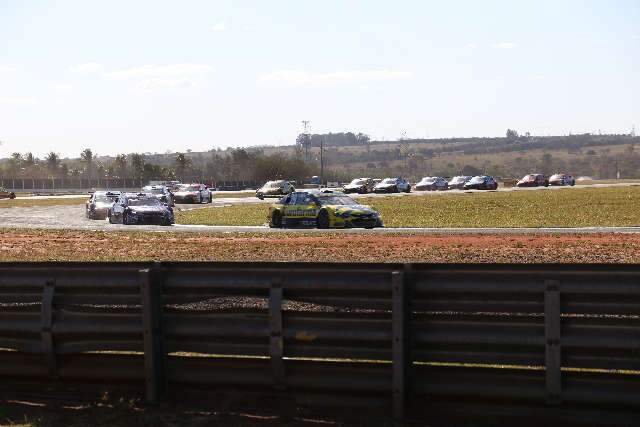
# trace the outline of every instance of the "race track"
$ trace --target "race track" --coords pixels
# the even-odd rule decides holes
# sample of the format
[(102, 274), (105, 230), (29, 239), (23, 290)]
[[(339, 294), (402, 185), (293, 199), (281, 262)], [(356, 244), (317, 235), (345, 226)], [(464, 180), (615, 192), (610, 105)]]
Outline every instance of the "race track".
[[(334, 230), (302, 229), (272, 229), (266, 226), (214, 226), (192, 225), (176, 225), (169, 227), (164, 226), (144, 225), (127, 226), (119, 224), (111, 224), (106, 220), (90, 220), (85, 217), (83, 204), (62, 206), (18, 208), (12, 208), (0, 209), (0, 227), (7, 228), (53, 229), (62, 230), (128, 231), (133, 232), (145, 231), (162, 232), (209, 233), (290, 233), (332, 233), (363, 234), (536, 234), (613, 233), (640, 233), (640, 227), (599, 227), (577, 228), (379, 228), (370, 230), (360, 229)], [(205, 208), (206, 205), (198, 206), (189, 205), (193, 208)]]
[[(17, 228), (73, 230), (128, 231), (136, 232), (140, 231), (200, 233), (280, 233), (284, 232), (305, 233), (315, 233), (384, 234), (557, 234), (588, 233), (640, 233), (640, 227), (599, 227), (577, 228), (382, 228), (370, 230), (359, 229), (337, 230), (295, 229), (271, 229), (266, 226), (227, 226), (179, 225), (168, 227), (150, 225), (126, 226), (119, 224), (109, 224), (107, 220), (88, 220), (84, 214), (84, 204), (68, 205), (0, 208), (0, 228)], [(213, 204), (193, 205), (176, 205), (175, 210), (205, 209), (240, 204), (264, 204), (265, 207), (277, 199), (260, 200), (254, 197), (226, 197), (213, 199)], [(504, 188), (496, 190), (500, 192), (519, 191), (571, 191), (582, 188), (620, 187), (639, 185), (638, 183), (618, 183), (612, 184), (577, 185), (572, 187)], [(396, 194), (381, 194), (351, 195), (356, 199), (364, 197), (392, 197), (396, 198), (430, 195), (436, 196), (445, 194), (472, 195), (483, 191), (468, 191), (452, 190), (444, 192), (416, 192)], [(47, 198), (57, 197), (66, 198), (87, 196), (43, 196)], [(32, 198), (43, 198), (41, 195)]]

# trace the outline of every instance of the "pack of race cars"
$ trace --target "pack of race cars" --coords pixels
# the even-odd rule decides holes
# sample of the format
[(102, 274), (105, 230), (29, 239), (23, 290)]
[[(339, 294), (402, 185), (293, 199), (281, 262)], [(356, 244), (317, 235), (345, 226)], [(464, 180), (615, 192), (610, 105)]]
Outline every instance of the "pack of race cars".
[[(409, 193), (413, 187), (408, 181), (401, 177), (378, 180), (370, 178), (357, 178), (343, 186), (342, 190), (320, 189), (296, 190), (292, 182), (281, 180), (268, 181), (265, 185), (256, 191), (256, 197), (263, 199), (267, 197), (276, 197), (280, 199), (269, 207), (267, 220), (270, 227), (275, 228), (304, 227), (324, 228), (368, 228), (383, 227), (383, 222), (379, 212), (369, 206), (360, 204), (347, 194), (352, 193)], [(172, 183), (157, 183), (143, 187), (140, 193), (122, 193), (118, 191), (97, 191), (92, 193), (90, 198), (86, 203), (86, 217), (90, 219), (108, 219), (111, 224), (140, 224), (173, 225), (175, 221), (173, 210), (174, 203), (211, 203), (213, 198), (212, 191), (206, 185), (197, 183), (188, 184)], [(466, 190), (496, 190), (499, 184), (492, 176), (481, 175), (477, 176), (457, 176), (448, 180), (443, 177), (425, 177), (415, 184), (414, 191), (439, 191), (455, 189)], [(566, 174), (557, 174), (547, 177), (541, 174), (528, 174), (516, 183), (517, 187), (560, 185), (575, 186), (575, 178)]]
[(138, 224), (172, 225), (175, 221), (173, 210), (175, 203), (212, 203), (213, 197), (212, 191), (206, 185), (197, 183), (185, 184), (173, 181), (157, 183), (143, 187), (139, 193), (125, 193), (118, 191), (98, 191), (92, 192), (85, 205), (85, 216), (89, 219), (101, 220), (108, 219), (110, 223), (114, 224), (118, 223), (127, 225)]

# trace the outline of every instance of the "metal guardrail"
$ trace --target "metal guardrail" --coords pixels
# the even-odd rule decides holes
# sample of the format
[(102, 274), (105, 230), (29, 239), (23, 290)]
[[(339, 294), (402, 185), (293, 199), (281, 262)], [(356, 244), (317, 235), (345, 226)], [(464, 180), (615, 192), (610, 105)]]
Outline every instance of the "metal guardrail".
[(25, 380), (145, 384), (147, 398), (151, 403), (163, 399), (167, 392), (187, 385), (219, 390), (286, 393), (305, 405), (379, 405), (399, 420), (419, 410), (426, 401), (445, 400), (539, 405), (543, 407), (611, 407), (637, 410), (640, 404), (640, 266), (631, 265), (471, 265), (268, 263), (169, 263), (0, 263), (0, 350), (0, 376), (4, 381)]

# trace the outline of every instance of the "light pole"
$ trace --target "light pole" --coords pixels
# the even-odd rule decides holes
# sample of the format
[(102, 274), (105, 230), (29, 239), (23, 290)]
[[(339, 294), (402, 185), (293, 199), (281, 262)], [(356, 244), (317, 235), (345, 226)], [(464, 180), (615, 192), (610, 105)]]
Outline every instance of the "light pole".
[(320, 187), (322, 187), (323, 181), (323, 171), (324, 167), (323, 154), (323, 143), (324, 137), (321, 137), (320, 142)]

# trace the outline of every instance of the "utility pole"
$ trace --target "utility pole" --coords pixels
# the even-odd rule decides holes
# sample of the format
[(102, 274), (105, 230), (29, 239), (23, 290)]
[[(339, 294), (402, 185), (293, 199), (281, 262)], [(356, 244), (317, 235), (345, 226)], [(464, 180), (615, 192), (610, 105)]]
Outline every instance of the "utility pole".
[(302, 120), (303, 128), (303, 133), (304, 137), (303, 141), (303, 146), (305, 157), (305, 161), (308, 162), (309, 160), (309, 150), (311, 143), (310, 125), (310, 121), (306, 120)]
[(323, 181), (323, 171), (324, 167), (323, 156), (323, 151), (324, 151), (323, 147), (324, 137), (321, 137), (320, 142), (320, 186), (322, 189)]

